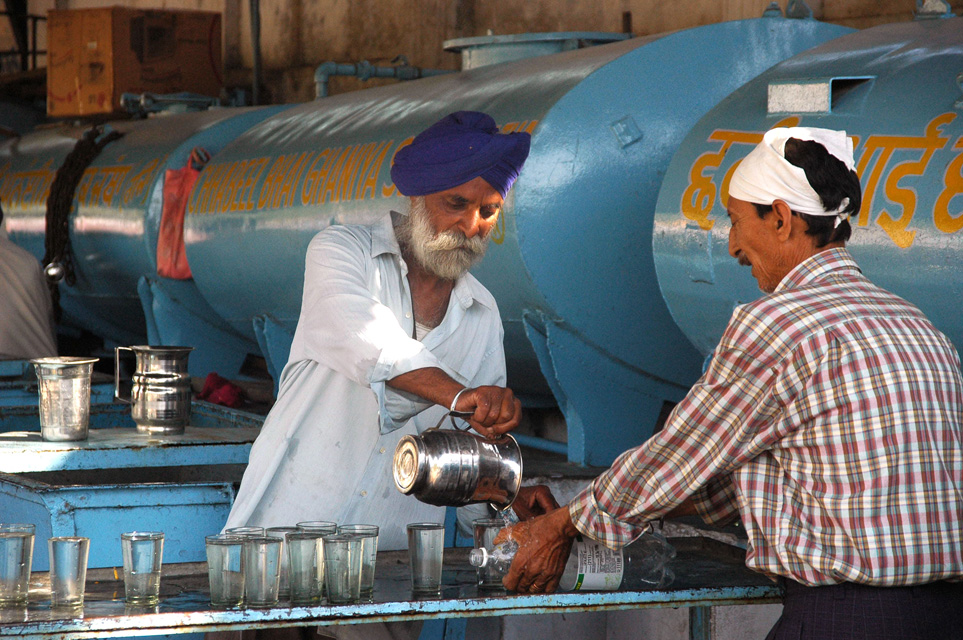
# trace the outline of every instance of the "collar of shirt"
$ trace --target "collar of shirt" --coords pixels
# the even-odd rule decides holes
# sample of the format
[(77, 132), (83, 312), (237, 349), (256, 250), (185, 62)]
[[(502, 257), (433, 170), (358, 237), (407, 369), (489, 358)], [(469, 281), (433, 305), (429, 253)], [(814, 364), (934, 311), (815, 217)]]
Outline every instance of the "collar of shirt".
[[(393, 210), (385, 218), (371, 227), (372, 249), (372, 258), (385, 254), (391, 254), (396, 257), (402, 271), (402, 275), (406, 276), (408, 271), (407, 264), (402, 256), (400, 247), (394, 232), (394, 225), (398, 216), (405, 215)], [(463, 310), (467, 310), (475, 301), (492, 309), (487, 298), (480, 292), (481, 285), (469, 273), (457, 279), (452, 292), (454, 299)]]
[(862, 272), (846, 248), (842, 247), (821, 251), (803, 261), (788, 273), (782, 280), (774, 291), (776, 293), (797, 288), (813, 283), (832, 271), (851, 270), (858, 274)]

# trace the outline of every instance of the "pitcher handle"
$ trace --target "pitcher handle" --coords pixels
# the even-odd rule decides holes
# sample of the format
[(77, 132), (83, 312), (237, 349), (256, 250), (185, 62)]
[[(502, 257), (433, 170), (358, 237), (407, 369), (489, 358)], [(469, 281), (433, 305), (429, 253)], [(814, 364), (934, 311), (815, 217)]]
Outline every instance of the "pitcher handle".
[(126, 404), (131, 404), (132, 400), (131, 396), (122, 397), (120, 391), (120, 356), (119, 351), (124, 350), (133, 352), (133, 349), (126, 347), (119, 347), (115, 347), (115, 374), (114, 378), (115, 382), (114, 398)]
[[(467, 422), (467, 418), (473, 415), (474, 411), (459, 411), (455, 409), (458, 400), (462, 394), (470, 389), (470, 387), (466, 386), (456, 393), (449, 408), (448, 417), (450, 417), (452, 427), (457, 431), (467, 431), (472, 427)], [(466, 428), (460, 428), (455, 421), (455, 416), (465, 420), (466, 424)], [(443, 417), (438, 426), (440, 426), (444, 419)]]
[(466, 422), (466, 426), (463, 428), (459, 427), (455, 420), (456, 417), (464, 419), (473, 415), (473, 412), (468, 412), (450, 411), (450, 412), (443, 414), (435, 426), (425, 430), (425, 432), (437, 430), (441, 430), (445, 420), (450, 418), (452, 427), (455, 431), (465, 432), (471, 430), (471, 425)]
[[(465, 432), (470, 431), (472, 427), (467, 421), (466, 419), (472, 415), (473, 415), (473, 412), (450, 412), (447, 417), (451, 417), (451, 424), (454, 429), (458, 431)], [(459, 427), (455, 420), (456, 417), (462, 418), (465, 422), (465, 428)]]

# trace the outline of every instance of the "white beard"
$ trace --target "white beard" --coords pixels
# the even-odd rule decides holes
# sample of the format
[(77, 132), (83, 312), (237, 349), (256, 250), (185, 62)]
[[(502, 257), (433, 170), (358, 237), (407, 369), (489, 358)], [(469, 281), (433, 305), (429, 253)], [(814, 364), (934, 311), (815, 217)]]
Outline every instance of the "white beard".
[(483, 258), (488, 244), (488, 236), (475, 235), (472, 239), (457, 231), (435, 232), (430, 223), (424, 196), (409, 199), (409, 215), (394, 229), (400, 245), (408, 250), (420, 266), (426, 271), (444, 280), (455, 280), (463, 275)]

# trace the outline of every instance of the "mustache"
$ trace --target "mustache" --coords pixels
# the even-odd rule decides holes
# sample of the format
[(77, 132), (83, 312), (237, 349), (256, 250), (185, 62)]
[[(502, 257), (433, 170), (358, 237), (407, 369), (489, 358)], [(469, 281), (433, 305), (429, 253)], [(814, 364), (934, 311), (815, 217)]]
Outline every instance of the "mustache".
[(425, 248), (432, 251), (451, 251), (462, 250), (474, 255), (485, 253), (487, 242), (487, 236), (480, 235), (470, 238), (459, 232), (453, 231), (438, 232), (433, 238), (425, 242)]

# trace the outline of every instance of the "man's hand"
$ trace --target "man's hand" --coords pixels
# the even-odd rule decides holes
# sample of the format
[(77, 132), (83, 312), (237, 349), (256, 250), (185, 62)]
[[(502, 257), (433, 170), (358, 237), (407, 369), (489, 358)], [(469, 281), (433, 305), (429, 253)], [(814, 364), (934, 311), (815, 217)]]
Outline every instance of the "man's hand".
[(573, 539), (577, 531), (570, 518), (567, 507), (562, 507), (547, 514), (502, 530), (493, 542), (497, 544), (512, 538), (520, 545), (508, 573), (502, 581), (507, 590), (521, 593), (550, 593), (556, 590), (570, 552)]
[(522, 486), (512, 504), (513, 510), (520, 520), (525, 521), (550, 512), (560, 507), (547, 485)]
[(509, 388), (494, 386), (483, 386), (472, 388), (465, 388), (440, 369), (430, 367), (407, 372), (386, 381), (389, 386), (408, 392), (447, 408), (451, 407), (452, 400), (461, 392), (454, 410), (465, 413), (471, 412), (471, 415), (464, 418), (475, 431), (488, 438), (496, 438), (516, 427), (521, 420), (521, 404)]
[(475, 431), (488, 438), (496, 438), (513, 429), (519, 424), (521, 417), (521, 404), (509, 388), (494, 386), (482, 386), (465, 390), (458, 398), (455, 410), (463, 412), (471, 411), (472, 415), (464, 418)]

